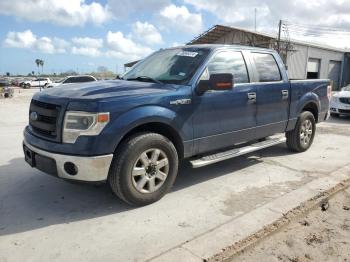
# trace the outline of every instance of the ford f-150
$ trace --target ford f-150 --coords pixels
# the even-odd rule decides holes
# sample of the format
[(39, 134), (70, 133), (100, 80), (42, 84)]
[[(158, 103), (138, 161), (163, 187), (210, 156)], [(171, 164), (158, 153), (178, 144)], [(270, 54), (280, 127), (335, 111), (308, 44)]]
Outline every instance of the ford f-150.
[(145, 205), (157, 201), (169, 191), (176, 178), (180, 160), (187, 159), (195, 168), (204, 166), (281, 143), (285, 142), (290, 150), (297, 152), (306, 151), (312, 144), (316, 129), (316, 124), (328, 118), (331, 89), (330, 80), (302, 80), (290, 81), (283, 62), (276, 51), (251, 47), (220, 45), (195, 45), (159, 50), (138, 63), (118, 80), (73, 84), (68, 87), (47, 90), (33, 95), (29, 112), (29, 125), (25, 128), (23, 145), (25, 158), (30, 165), (44, 172), (63, 179), (95, 182), (108, 181), (112, 190), (119, 198), (132, 205)]

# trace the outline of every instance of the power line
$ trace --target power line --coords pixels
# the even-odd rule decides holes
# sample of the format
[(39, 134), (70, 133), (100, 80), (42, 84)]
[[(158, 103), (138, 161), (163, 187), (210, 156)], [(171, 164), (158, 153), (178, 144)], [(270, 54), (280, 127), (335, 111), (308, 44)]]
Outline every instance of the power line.
[(300, 29), (308, 29), (316, 31), (324, 31), (331, 32), (329, 31), (336, 32), (350, 33), (350, 30), (347, 30), (343, 28), (329, 27), (316, 25), (304, 24), (298, 23), (294, 23), (287, 21), (283, 21), (283, 23), (284, 25), (289, 27), (290, 28), (292, 27)]

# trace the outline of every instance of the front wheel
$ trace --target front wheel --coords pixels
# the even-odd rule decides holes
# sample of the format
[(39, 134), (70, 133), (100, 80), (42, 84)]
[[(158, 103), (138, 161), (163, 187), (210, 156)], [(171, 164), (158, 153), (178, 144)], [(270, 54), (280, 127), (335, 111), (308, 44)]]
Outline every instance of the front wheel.
[(303, 111), (305, 112), (302, 112), (297, 122), (295, 129), (286, 133), (287, 143), (288, 148), (293, 151), (296, 152), (303, 152), (309, 149), (313, 142), (315, 134), (316, 128), (316, 122), (314, 116), (311, 112), (307, 111)]
[(172, 142), (162, 135), (154, 133), (141, 133), (130, 137), (118, 148), (115, 154), (109, 174), (108, 180), (112, 190), (119, 198), (132, 205), (141, 206), (150, 204), (159, 200), (169, 191), (173, 184), (177, 175), (178, 169), (178, 157), (177, 152)]

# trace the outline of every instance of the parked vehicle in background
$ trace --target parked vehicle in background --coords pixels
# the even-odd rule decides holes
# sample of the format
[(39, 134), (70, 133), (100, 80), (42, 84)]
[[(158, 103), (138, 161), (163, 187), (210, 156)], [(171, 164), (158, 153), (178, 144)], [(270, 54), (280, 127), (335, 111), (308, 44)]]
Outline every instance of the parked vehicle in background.
[(350, 85), (347, 86), (341, 89), (341, 91), (334, 94), (333, 95), (331, 100), (330, 107), (331, 115), (333, 116), (346, 115), (350, 115)]
[(24, 159), (33, 167), (62, 179), (86, 181), (108, 181), (113, 192), (125, 202), (135, 205), (147, 205), (160, 199), (170, 190), (177, 176), (179, 162), (187, 158), (195, 169), (278, 144), (286, 142), (289, 149), (295, 152), (303, 152), (309, 149), (313, 142), (317, 123), (328, 119), (331, 94), (330, 80), (307, 80), (289, 81), (283, 62), (276, 51), (251, 47), (219, 45), (195, 45), (159, 50), (136, 65), (119, 80), (102, 81), (73, 85), (69, 88), (53, 88), (34, 95), (29, 109), (29, 124), (24, 131)]
[(14, 91), (14, 89), (10, 87), (10, 85), (8, 81), (6, 80), (0, 80), (0, 96), (7, 98), (9, 98), (13, 97)]
[(22, 84), (24, 88), (39, 87), (45, 87), (47, 85), (52, 83), (52, 81), (48, 78), (35, 78), (37, 79), (26, 81), (24, 81), (23, 84)]
[(90, 75), (80, 75), (78, 76), (69, 76), (58, 82), (53, 82), (47, 85), (46, 88), (50, 88), (59, 86), (64, 85), (75, 83), (80, 83), (97, 81), (98, 80), (94, 77)]

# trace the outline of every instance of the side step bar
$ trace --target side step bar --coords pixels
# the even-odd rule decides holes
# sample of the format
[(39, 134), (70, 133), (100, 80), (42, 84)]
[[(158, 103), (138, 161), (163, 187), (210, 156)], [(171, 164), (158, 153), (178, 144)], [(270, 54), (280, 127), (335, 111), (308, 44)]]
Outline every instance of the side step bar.
[(196, 159), (189, 162), (191, 163), (193, 168), (197, 168), (205, 166), (236, 157), (250, 153), (256, 151), (269, 147), (286, 142), (286, 139), (284, 135), (282, 136), (278, 135), (280, 136), (275, 136), (269, 137), (265, 140), (264, 141), (255, 143), (251, 145), (239, 148), (232, 149), (227, 151), (218, 153), (211, 155), (205, 156), (199, 159)]

